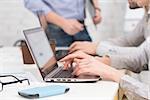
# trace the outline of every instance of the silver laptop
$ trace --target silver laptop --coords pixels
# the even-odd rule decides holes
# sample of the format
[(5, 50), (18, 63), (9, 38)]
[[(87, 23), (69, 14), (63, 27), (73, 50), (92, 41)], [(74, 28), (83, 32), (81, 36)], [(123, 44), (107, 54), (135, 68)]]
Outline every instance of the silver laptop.
[(46, 35), (43, 29), (41, 28), (36, 28), (32, 29), (26, 30), (23, 31), (25, 36), (26, 41), (30, 51), (37, 65), (44, 80), (44, 81), (51, 82), (95, 82), (100, 80), (100, 77), (96, 76), (89, 76), (91, 75), (84, 76), (86, 75), (77, 77), (73, 75), (72, 76), (73, 68), (74, 67), (71, 67), (67, 70), (63, 70), (63, 66), (59, 66), (59, 64), (58, 64), (55, 56), (53, 52), (51, 47), (50, 46)]

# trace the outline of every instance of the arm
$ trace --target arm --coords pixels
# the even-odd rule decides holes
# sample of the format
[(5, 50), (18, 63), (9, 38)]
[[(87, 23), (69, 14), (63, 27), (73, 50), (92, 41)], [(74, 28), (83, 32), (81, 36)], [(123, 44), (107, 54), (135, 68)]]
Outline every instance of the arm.
[(64, 17), (60, 16), (54, 12), (48, 12), (50, 13), (46, 14), (46, 18), (49, 23), (52, 23), (58, 26), (63, 29), (67, 34), (68, 32), (68, 35), (74, 35), (79, 32), (83, 30), (84, 28), (82, 24), (75, 19), (65, 19)]
[(125, 68), (136, 72), (140, 72), (143, 68), (146, 63), (147, 65), (150, 59), (150, 39), (148, 38), (142, 45), (134, 50), (134, 52), (129, 52), (128, 54), (120, 56), (118, 55), (110, 55), (110, 58), (111, 62), (110, 60), (111, 66), (112, 66), (116, 68), (123, 69), (121, 68)]
[(64, 20), (65, 19), (53, 12), (52, 11), (50, 7), (45, 4), (42, 0), (24, 0), (25, 4), (25, 7), (32, 11), (33, 13), (37, 14), (38, 11), (42, 11), (46, 16), (47, 21), (51, 23), (54, 23), (59, 26), (63, 26), (61, 25), (65, 22), (63, 22)]
[(73, 35), (83, 30), (84, 29), (82, 24), (77, 21), (78, 20), (72, 19), (66, 19), (56, 13), (52, 11), (51, 7), (46, 5), (46, 3), (41, 0), (24, 0), (25, 4), (25, 7), (32, 11), (32, 12), (36, 14), (38, 12), (36, 11), (41, 11), (45, 14), (46, 18), (49, 23), (52, 23), (60, 27), (67, 33), (70, 35)]
[(141, 21), (140, 20), (136, 27), (132, 32), (125, 35), (121, 36), (117, 38), (107, 40), (108, 43), (112, 45), (121, 46), (126, 47), (135, 46), (139, 46), (145, 39), (144, 35), (145, 33), (145, 29), (144, 31), (145, 27), (144, 29), (145, 25), (145, 22), (144, 24), (145, 20), (145, 15)]
[[(87, 74), (87, 73), (91, 75), (97, 75), (106, 80), (110, 80), (115, 82), (120, 83), (120, 87), (123, 91), (129, 100), (145, 100), (150, 99), (150, 94), (149, 96), (150, 90), (150, 86), (147, 84), (145, 84), (136, 79), (133, 78), (127, 75), (125, 75), (125, 72), (120, 70), (117, 70), (114, 68), (104, 64), (93, 58), (88, 58), (86, 59), (85, 59), (78, 61), (78, 63), (73, 73), (74, 74), (78, 76), (82, 74)], [(147, 78), (149, 77), (148, 75)]]
[(95, 9), (100, 10), (101, 11), (98, 4), (99, 4), (98, 0), (93, 0), (91, 1)]
[(91, 0), (92, 3), (95, 11), (95, 16), (93, 18), (94, 24), (99, 24), (100, 23), (102, 19), (101, 14), (101, 9), (100, 9), (98, 0)]
[(100, 42), (98, 46), (97, 47), (96, 52), (97, 54), (103, 56), (101, 55), (110, 54), (121, 54), (130, 53), (127, 51), (131, 50), (129, 51), (134, 51), (137, 46), (138, 46), (145, 40), (144, 35), (144, 20), (145, 19), (141, 20), (133, 32), (129, 34), (124, 35), (120, 37), (112, 39), (108, 39), (110, 40)]
[(72, 52), (79, 50), (80, 50), (89, 54), (96, 54), (100, 56), (107, 55), (116, 54), (114, 55), (119, 54), (124, 54), (134, 52), (137, 46), (138, 46), (145, 40), (144, 35), (144, 27), (143, 23), (144, 19), (142, 20), (141, 20), (133, 32), (134, 33), (127, 34), (117, 38), (111, 39), (104, 41), (100, 41), (99, 43), (83, 42), (76, 42), (71, 45), (69, 49), (71, 53)]

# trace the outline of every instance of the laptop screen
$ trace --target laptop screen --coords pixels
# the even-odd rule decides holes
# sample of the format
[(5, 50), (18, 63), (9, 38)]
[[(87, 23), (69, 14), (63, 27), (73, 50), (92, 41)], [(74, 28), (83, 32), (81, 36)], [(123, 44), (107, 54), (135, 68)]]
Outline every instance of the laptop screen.
[(43, 29), (41, 28), (34, 28), (36, 29), (25, 30), (24, 33), (26, 40), (27, 43), (29, 48), (30, 48), (30, 51), (33, 57), (36, 62), (36, 63), (39, 68), (43, 78), (48, 74), (56, 67), (57, 67), (57, 61), (53, 52), (51, 48), (46, 35)]

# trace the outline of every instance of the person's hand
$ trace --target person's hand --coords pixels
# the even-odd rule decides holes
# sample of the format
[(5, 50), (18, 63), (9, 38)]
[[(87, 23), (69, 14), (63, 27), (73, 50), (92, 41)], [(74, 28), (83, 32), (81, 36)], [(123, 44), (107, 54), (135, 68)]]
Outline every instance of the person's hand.
[(93, 17), (93, 21), (95, 25), (99, 24), (102, 20), (101, 13), (101, 11), (97, 9), (95, 9), (95, 16)]
[(98, 43), (86, 42), (74, 42), (69, 48), (70, 53), (71, 52), (74, 52), (79, 50), (89, 54), (94, 54), (92, 55), (96, 54), (96, 50)]
[(84, 25), (77, 21), (78, 20), (72, 19), (64, 19), (63, 23), (62, 23), (61, 27), (67, 34), (72, 36), (81, 31), (84, 30)]
[(64, 69), (68, 69), (69, 65), (73, 62), (75, 62), (73, 61), (77, 62), (82, 59), (91, 58), (93, 57), (81, 51), (76, 51), (78, 52), (75, 52), (71, 54), (70, 54), (59, 61), (64, 62)]
[(116, 68), (110, 67), (109, 66), (102, 63), (94, 58), (86, 58), (88, 59), (83, 59), (77, 62), (79, 63), (77, 64), (75, 69), (73, 73), (73, 74), (77, 76), (85, 74), (85, 76), (88, 72), (89, 73), (93, 75), (96, 75), (102, 77), (104, 79), (113, 81), (118, 82), (119, 82), (121, 78), (124, 74), (123, 72), (115, 69)]

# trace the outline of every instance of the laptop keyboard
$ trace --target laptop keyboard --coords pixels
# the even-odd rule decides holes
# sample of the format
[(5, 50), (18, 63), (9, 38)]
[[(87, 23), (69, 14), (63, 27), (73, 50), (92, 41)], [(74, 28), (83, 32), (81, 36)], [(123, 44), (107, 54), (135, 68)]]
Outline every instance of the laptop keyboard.
[(61, 70), (56, 74), (52, 77), (55, 78), (71, 78), (75, 76), (73, 75), (72, 74), (73, 71), (71, 67), (70, 69), (66, 70)]

